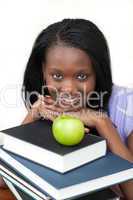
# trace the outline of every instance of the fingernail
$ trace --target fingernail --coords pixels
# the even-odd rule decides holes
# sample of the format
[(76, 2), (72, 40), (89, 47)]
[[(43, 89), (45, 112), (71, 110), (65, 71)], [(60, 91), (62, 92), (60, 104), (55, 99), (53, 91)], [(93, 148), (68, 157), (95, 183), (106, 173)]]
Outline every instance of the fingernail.
[(39, 99), (43, 99), (44, 97), (44, 96), (39, 94), (38, 97)]

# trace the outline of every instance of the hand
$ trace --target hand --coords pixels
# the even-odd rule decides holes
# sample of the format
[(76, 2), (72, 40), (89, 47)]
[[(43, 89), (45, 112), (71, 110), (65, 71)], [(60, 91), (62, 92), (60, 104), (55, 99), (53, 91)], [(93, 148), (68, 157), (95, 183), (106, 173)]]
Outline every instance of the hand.
[(38, 99), (31, 107), (31, 110), (30, 111), (34, 119), (39, 119), (40, 117), (44, 117), (43, 118), (52, 120), (56, 117), (62, 114), (64, 113), (62, 112), (71, 111), (77, 110), (80, 108), (76, 109), (78, 108), (73, 108), (72, 106), (62, 107), (59, 106), (58, 102), (55, 102), (50, 96), (46, 95), (47, 96), (40, 95), (39, 94)]
[(85, 125), (89, 127), (96, 127), (97, 121), (101, 119), (99, 119), (100, 117), (100, 116), (99, 112), (91, 110), (92, 109), (84, 108), (79, 108), (81, 109), (77, 111), (65, 112), (66, 116), (67, 115), (73, 116), (79, 118), (84, 124)]
[[(46, 119), (48, 119), (52, 121), (58, 116), (66, 112), (78, 111), (81, 108), (74, 108), (71, 106), (64, 107), (60, 107), (58, 103), (53, 100), (50, 96), (45, 96), (39, 95), (39, 97), (37, 101), (33, 104), (31, 111), (32, 111), (32, 115), (37, 118), (42, 117)], [(85, 128), (85, 132), (88, 133), (89, 131), (89, 129), (87, 128)]]
[(46, 100), (48, 97), (49, 96), (44, 97), (43, 95), (39, 95), (38, 98), (38, 99), (31, 107), (30, 114), (31, 114), (33, 119), (36, 120), (42, 117), (46, 119), (52, 120), (53, 121), (55, 117), (57, 117), (59, 113), (51, 111), (48, 107), (49, 106), (49, 102), (48, 104)]
[[(79, 108), (72, 107), (71, 105), (67, 107), (63, 107), (59, 106), (59, 104), (54, 102), (52, 98), (49, 95), (48, 98), (44, 98), (45, 103), (47, 103), (46, 107), (51, 110), (51, 111), (56, 112), (59, 114), (57, 115), (64, 114), (77, 117), (78, 118), (84, 123), (84, 125), (91, 127), (96, 127), (103, 119), (107, 118), (107, 115), (104, 113), (99, 111), (95, 111), (91, 109), (78, 107)], [(86, 129), (86, 132), (90, 131), (88, 130), (90, 129)], [(61, 103), (60, 105), (62, 105)]]

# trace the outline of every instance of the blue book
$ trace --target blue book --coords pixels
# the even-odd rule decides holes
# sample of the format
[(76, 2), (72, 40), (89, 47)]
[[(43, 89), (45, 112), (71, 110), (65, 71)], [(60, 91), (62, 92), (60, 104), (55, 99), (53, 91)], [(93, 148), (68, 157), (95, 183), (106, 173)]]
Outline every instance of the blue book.
[[(46, 195), (47, 194), (42, 193), (33, 186), (32, 187), (32, 183), (26, 180), (25, 177), (23, 177), (10, 167), (4, 162), (0, 160), (0, 174), (3, 178), (6, 183), (14, 195), (18, 200), (23, 200), (21, 199), (28, 200), (48, 200), (53, 199)], [(108, 188), (103, 190), (87, 194), (82, 194), (84, 195), (72, 198), (68, 198), (70, 199), (83, 200), (95, 200), (99, 199), (106, 200), (119, 200), (119, 196), (112, 191), (112, 190)]]
[(21, 200), (26, 198), (23, 197), (22, 199), (21, 197), (16, 190), (14, 186), (16, 186), (16, 188), (19, 188), (22, 192), (27, 193), (22, 196), (26, 196), (26, 194), (29, 196), (30, 196), (32, 200), (47, 200), (51, 199), (47, 194), (43, 192), (43, 193), (38, 190), (34, 185), (23, 176), (22, 175), (17, 173), (16, 171), (11, 168), (13, 167), (11, 167), (1, 160), (0, 161), (0, 176), (2, 176), (4, 180), (10, 189), (13, 193), (17, 200)]
[[(116, 194), (110, 189), (105, 189), (101, 191), (100, 191), (84, 196), (76, 198), (75, 200), (99, 200), (97, 199), (106, 200), (120, 200), (120, 197)], [(32, 197), (28, 194), (23, 189), (16, 186), (11, 183), (6, 179), (6, 183), (7, 183), (10, 189), (15, 196), (18, 200), (33, 200), (33, 197)]]
[[(40, 165), (21, 157), (0, 148), (0, 159), (13, 168), (16, 172), (24, 177), (28, 181), (32, 183), (38, 190), (45, 194), (47, 194), (54, 199), (58, 199), (59, 200), (71, 198), (82, 195), (86, 193), (92, 192), (106, 188), (112, 185), (133, 179), (133, 164), (125, 160), (120, 157), (109, 152), (106, 156), (87, 164), (63, 174), (60, 173)], [(58, 160), (57, 163), (58, 165)]]

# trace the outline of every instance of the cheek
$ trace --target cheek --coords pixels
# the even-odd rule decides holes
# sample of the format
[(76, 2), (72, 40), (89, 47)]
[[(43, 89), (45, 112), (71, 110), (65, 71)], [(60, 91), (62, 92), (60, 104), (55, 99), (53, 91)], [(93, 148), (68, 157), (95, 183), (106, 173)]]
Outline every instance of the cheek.
[(56, 82), (51, 78), (46, 78), (46, 84), (48, 88), (49, 91), (54, 90), (58, 90), (60, 87), (61, 83), (57, 82)]
[(88, 81), (89, 82), (88, 85), (88, 91), (94, 91), (96, 86), (96, 82), (95, 78), (93, 78)]
[(47, 88), (50, 95), (54, 100), (56, 100), (58, 93), (58, 85), (54, 83), (56, 82), (54, 81), (49, 77), (47, 76), (46, 80), (45, 78)]
[(53, 99), (56, 99), (57, 94), (57, 90), (55, 84), (55, 83), (48, 73), (46, 69), (43, 73), (43, 77), (45, 84), (45, 85), (47, 88), (48, 92), (51, 97), (53, 97)]
[(55, 85), (53, 80), (51, 78), (47, 77), (46, 80), (46, 85), (49, 86), (54, 86)]
[(95, 78), (90, 78), (88, 81), (84, 82), (80, 88), (80, 91), (81, 89), (83, 93), (84, 91), (84, 94), (88, 94), (90, 92), (95, 91), (96, 83)]

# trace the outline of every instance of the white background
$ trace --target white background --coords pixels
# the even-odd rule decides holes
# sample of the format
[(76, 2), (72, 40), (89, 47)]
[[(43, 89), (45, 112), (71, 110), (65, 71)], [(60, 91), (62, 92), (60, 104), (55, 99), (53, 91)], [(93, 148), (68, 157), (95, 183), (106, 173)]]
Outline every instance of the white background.
[(33, 43), (39, 32), (51, 23), (61, 20), (64, 18), (85, 18), (91, 20), (98, 25), (105, 35), (109, 44), (112, 64), (113, 78), (114, 83), (122, 86), (133, 87), (133, 13), (133, 0), (68, 0), (21, 0), (0, 0), (0, 130), (19, 125), (26, 114), (26, 110), (21, 99), (20, 92), (24, 70), (30, 54)]

